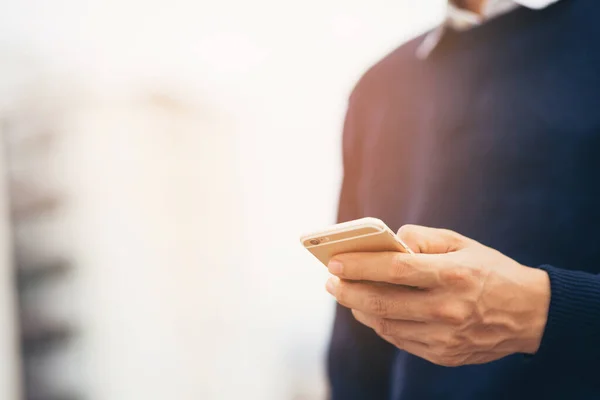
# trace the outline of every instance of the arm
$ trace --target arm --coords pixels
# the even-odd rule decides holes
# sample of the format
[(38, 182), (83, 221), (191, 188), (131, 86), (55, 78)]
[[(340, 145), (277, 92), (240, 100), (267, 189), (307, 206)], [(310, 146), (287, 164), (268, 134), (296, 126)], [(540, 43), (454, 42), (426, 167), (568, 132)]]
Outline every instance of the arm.
[(600, 358), (600, 347), (597, 340), (600, 336), (600, 276), (584, 272), (561, 269), (550, 266), (541, 266), (540, 268), (548, 273), (550, 280), (550, 287), (551, 295), (547, 321), (539, 350), (531, 360), (532, 362), (549, 363), (565, 363), (571, 361), (575, 361), (583, 367), (581, 373), (585, 375), (590, 379), (597, 379), (596, 369)]
[[(343, 280), (332, 278), (327, 287), (340, 303), (352, 308), (356, 318), (399, 348), (440, 365), (453, 366), (487, 363), (512, 354), (529, 354), (527, 362), (555, 366), (558, 370), (566, 368), (583, 383), (596, 384), (600, 352), (597, 343), (600, 332), (600, 276), (583, 272), (563, 270), (549, 266), (529, 268), (490, 248), (451, 231), (406, 225), (398, 234), (418, 253), (414, 255), (399, 253), (356, 253), (336, 256), (329, 265), (330, 272)], [(379, 286), (368, 284), (363, 280), (418, 287), (422, 290), (409, 290), (400, 286)]]
[[(358, 322), (353, 316), (348, 308), (337, 304), (332, 337), (328, 353), (328, 373), (331, 386), (331, 396), (333, 400), (341, 400), (366, 399), (375, 400), (388, 398), (390, 384), (389, 379), (391, 366), (395, 352), (395, 348), (381, 338), (372, 330)], [(360, 177), (360, 162), (359, 125), (361, 108), (357, 104), (356, 96), (352, 96), (350, 102), (343, 131), (343, 151), (344, 173), (338, 213), (338, 221), (342, 222), (358, 218), (362, 216), (357, 194), (357, 188)]]

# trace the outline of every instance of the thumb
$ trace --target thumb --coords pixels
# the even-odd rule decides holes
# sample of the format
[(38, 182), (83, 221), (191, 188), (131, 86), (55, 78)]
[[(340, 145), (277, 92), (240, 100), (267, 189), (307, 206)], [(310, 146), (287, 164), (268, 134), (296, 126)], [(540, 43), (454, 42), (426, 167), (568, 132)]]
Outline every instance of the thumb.
[(397, 236), (409, 246), (415, 253), (440, 254), (457, 251), (463, 248), (467, 245), (468, 239), (465, 237), (451, 230), (433, 228), (416, 225), (404, 225), (398, 231)]

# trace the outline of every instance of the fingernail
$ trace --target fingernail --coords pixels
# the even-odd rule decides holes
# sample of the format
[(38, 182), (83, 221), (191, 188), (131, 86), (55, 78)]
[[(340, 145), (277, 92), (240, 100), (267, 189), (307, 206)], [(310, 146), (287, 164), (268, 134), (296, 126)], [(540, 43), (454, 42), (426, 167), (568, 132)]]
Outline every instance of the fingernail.
[(339, 281), (339, 279), (335, 277), (330, 277), (332, 278), (329, 278), (326, 284), (326, 289), (331, 295), (335, 296), (337, 284)]
[(328, 265), (329, 272), (335, 275), (339, 275), (342, 273), (343, 269), (343, 264), (338, 260), (331, 260)]

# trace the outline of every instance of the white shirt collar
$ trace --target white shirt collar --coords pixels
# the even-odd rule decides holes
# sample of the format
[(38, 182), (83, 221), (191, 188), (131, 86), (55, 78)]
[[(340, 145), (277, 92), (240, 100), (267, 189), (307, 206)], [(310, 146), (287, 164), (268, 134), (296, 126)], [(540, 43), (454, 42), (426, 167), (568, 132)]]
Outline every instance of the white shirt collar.
[(446, 15), (445, 19), (439, 27), (427, 35), (417, 50), (417, 57), (424, 59), (430, 54), (440, 41), (447, 26), (457, 30), (466, 30), (483, 23), (488, 20), (508, 12), (520, 6), (535, 9), (542, 9), (560, 0), (488, 0), (484, 3), (481, 15), (468, 10), (461, 9), (455, 6), (449, 0), (447, 7)]
[(513, 0), (518, 4), (528, 8), (535, 9), (541, 9), (546, 7), (558, 1), (559, 0)]

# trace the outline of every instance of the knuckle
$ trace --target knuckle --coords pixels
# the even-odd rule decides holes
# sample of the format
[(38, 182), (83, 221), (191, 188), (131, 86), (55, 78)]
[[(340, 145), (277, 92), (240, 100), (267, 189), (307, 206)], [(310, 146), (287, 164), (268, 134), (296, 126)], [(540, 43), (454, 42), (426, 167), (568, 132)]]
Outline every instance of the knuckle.
[(460, 325), (464, 323), (467, 319), (467, 313), (464, 312), (462, 308), (454, 303), (443, 303), (432, 310), (433, 316), (434, 319), (443, 321), (451, 325)]
[(391, 327), (391, 323), (388, 319), (380, 318), (375, 321), (374, 328), (377, 334), (385, 336), (387, 336), (391, 335), (392, 331)]
[(453, 335), (453, 334), (446, 330), (446, 331), (439, 333), (433, 337), (432, 336), (432, 341), (433, 345), (441, 351), (445, 351), (454, 348), (458, 344)]
[(461, 346), (462, 342), (452, 334), (446, 336), (443, 340), (443, 344), (446, 350), (449, 351), (453, 351), (458, 350)]
[(438, 348), (434, 353), (431, 361), (436, 364), (447, 367), (456, 367), (464, 364), (464, 357), (460, 354), (456, 352), (451, 352), (447, 349), (443, 348)]
[(432, 317), (436, 320), (441, 320), (445, 321), (447, 319), (449, 312), (450, 307), (445, 303), (436, 306), (431, 309), (431, 313)]
[(445, 238), (448, 243), (448, 251), (450, 252), (455, 251), (461, 248), (463, 248), (467, 240), (464, 236), (454, 231), (447, 229), (440, 229), (440, 232)]
[(438, 356), (435, 361), (435, 363), (441, 366), (450, 367), (457, 367), (461, 365), (462, 365), (462, 363), (461, 359), (455, 356), (451, 356), (441, 355), (443, 356)]
[(394, 281), (400, 280), (408, 275), (410, 268), (405, 261), (405, 259), (401, 254), (397, 254), (392, 257), (391, 263), (391, 268), (389, 269), (390, 279)]
[(442, 270), (439, 275), (441, 282), (447, 285), (457, 287), (455, 288), (467, 289), (471, 287), (475, 284), (476, 278), (475, 273), (472, 269), (465, 267), (453, 267)]
[(345, 285), (340, 281), (337, 286), (336, 290), (335, 295), (336, 298), (339, 303), (345, 305), (346, 301), (346, 297), (347, 297)]
[(397, 232), (397, 237), (408, 244), (412, 248), (419, 248), (417, 237), (418, 237), (418, 230), (419, 228), (415, 225), (408, 224), (400, 227), (400, 228)]
[(399, 349), (404, 350), (406, 349), (406, 341), (400, 339), (394, 338), (393, 338), (391, 342), (391, 343)]
[(449, 229), (445, 229), (443, 228), (439, 230), (442, 235), (456, 243), (462, 242), (465, 238), (464, 236), (455, 231)]
[(368, 298), (366, 308), (370, 311), (368, 312), (377, 316), (384, 317), (388, 314), (388, 308), (387, 303), (381, 296), (373, 295)]
[(410, 224), (406, 224), (402, 226), (401, 226), (397, 233), (398, 237), (404, 238), (408, 237), (415, 231), (416, 227), (415, 225)]

